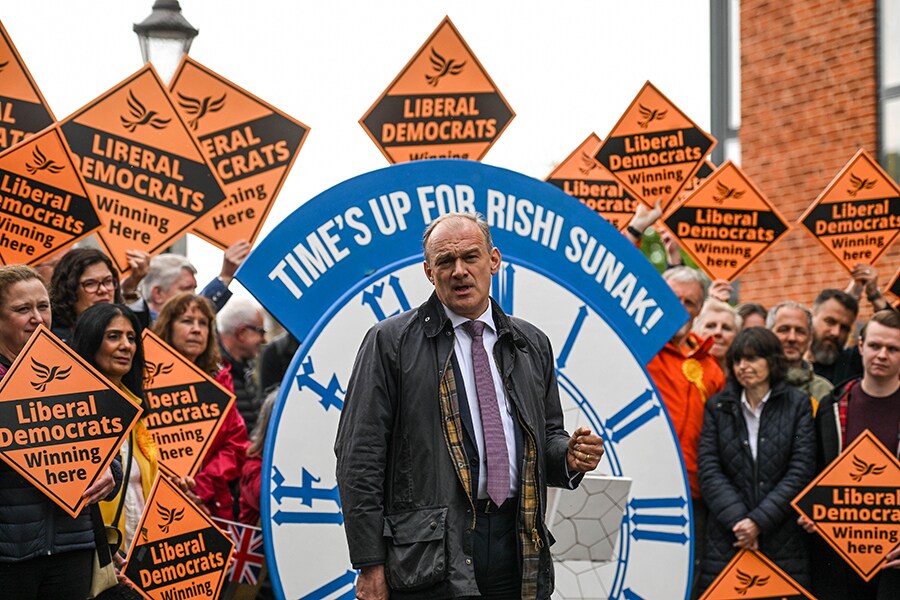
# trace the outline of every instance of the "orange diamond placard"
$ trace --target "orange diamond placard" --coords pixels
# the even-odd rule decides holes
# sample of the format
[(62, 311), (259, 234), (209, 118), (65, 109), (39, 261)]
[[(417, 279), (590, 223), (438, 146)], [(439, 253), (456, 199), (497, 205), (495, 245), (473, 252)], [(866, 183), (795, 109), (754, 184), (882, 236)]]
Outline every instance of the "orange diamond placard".
[(35, 331), (0, 384), (0, 457), (71, 516), (76, 517), (85, 505), (83, 494), (109, 466), (127, 435), (138, 419), (141, 409), (90, 365), (41, 325)]
[(85, 186), (58, 127), (53, 126), (0, 154), (0, 249), (0, 264), (38, 264), (47, 257), (87, 236), (101, 225)]
[(148, 411), (145, 422), (158, 447), (160, 467), (166, 471), (179, 477), (192, 476), (200, 469), (203, 459), (234, 400), (234, 395), (189, 361), (150, 330), (145, 329), (142, 335), (145, 357), (145, 370), (144, 385)]
[(3, 25), (0, 22), (0, 151), (9, 148), (25, 139), (29, 135), (44, 129), (53, 123), (55, 119), (48, 105)]
[(199, 144), (178, 113), (162, 82), (149, 64), (60, 123), (62, 130), (72, 151), (78, 158), (80, 171), (95, 202), (96, 209), (105, 225), (97, 234), (102, 245), (121, 273), (131, 269), (125, 253), (130, 250), (139, 250), (154, 254), (159, 253), (193, 225), (196, 220), (219, 205), (225, 198), (221, 181), (205, 160)]
[(165, 477), (157, 477), (152, 488), (138, 529), (128, 553), (124, 574), (145, 598), (164, 600), (175, 598), (218, 598), (223, 584), (234, 546), (229, 535), (216, 526), (212, 520)]
[(798, 221), (850, 272), (856, 263), (873, 263), (879, 259), (900, 232), (900, 188), (864, 149), (860, 149), (829, 184)]
[(624, 229), (634, 213), (637, 201), (628, 193), (617, 179), (610, 174), (608, 170), (592, 158), (601, 144), (601, 139), (593, 133), (547, 176), (546, 181), (574, 197), (596, 212), (619, 230)]
[(610, 171), (634, 197), (652, 206), (661, 198), (664, 212), (705, 161), (707, 155), (715, 145), (716, 140), (702, 130), (652, 84), (648, 80), (593, 157)]
[(688, 197), (694, 190), (698, 189), (702, 182), (706, 179), (716, 170), (716, 166), (710, 161), (706, 159), (694, 175), (683, 188), (679, 196), (678, 201), (681, 201)]
[(193, 225), (192, 232), (224, 250), (242, 238), (253, 244), (308, 134), (308, 127), (195, 61), (186, 57), (174, 76), (169, 89), (183, 118), (198, 138), (205, 157), (213, 167), (223, 183), (227, 199), (222, 205), (203, 216)]
[(792, 507), (813, 522), (817, 531), (840, 556), (866, 581), (875, 576), (886, 561), (886, 555), (897, 546), (897, 540), (900, 535), (900, 461), (867, 429), (792, 501)]
[(695, 191), (679, 204), (665, 220), (666, 225), (697, 264), (713, 279), (725, 279), (731, 281), (790, 229), (789, 225), (740, 168), (728, 161), (705, 180)]
[(359, 122), (391, 164), (427, 158), (457, 158), (480, 160), (504, 131), (515, 114), (459, 32), (446, 16), (419, 50)]
[(741, 549), (701, 597), (701, 600), (754, 600), (769, 599), (773, 600), (800, 599), (815, 600), (814, 596), (797, 583), (773, 562), (760, 552)]

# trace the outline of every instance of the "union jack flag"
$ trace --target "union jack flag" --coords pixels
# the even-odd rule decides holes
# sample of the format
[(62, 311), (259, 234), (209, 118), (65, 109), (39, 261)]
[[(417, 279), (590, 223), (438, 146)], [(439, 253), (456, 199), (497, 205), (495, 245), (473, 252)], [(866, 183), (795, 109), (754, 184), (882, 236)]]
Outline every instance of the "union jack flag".
[(230, 535), (235, 545), (232, 561), (227, 574), (226, 582), (251, 585), (257, 585), (260, 575), (265, 560), (263, 545), (263, 537), (261, 528), (218, 518), (213, 518), (217, 525)]

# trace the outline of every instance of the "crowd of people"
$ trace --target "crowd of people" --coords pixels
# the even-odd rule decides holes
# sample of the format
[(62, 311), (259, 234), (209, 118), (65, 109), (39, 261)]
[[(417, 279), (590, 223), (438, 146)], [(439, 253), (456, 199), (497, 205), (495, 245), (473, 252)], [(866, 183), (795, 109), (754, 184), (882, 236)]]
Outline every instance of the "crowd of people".
[[(106, 253), (91, 247), (74, 247), (36, 269), (21, 265), (0, 266), (0, 380), (6, 374), (36, 329), (42, 324), (136, 404), (145, 407), (142, 333), (147, 327), (198, 368), (236, 395), (236, 403), (227, 411), (195, 477), (171, 478), (203, 512), (221, 519), (259, 525), (260, 459), (268, 420), (276, 389), (287, 366), (270, 357), (269, 381), (261, 388), (256, 361), (267, 336), (262, 308), (249, 298), (232, 298), (228, 287), (236, 270), (250, 250), (245, 241), (226, 249), (221, 273), (197, 295), (196, 268), (184, 257), (167, 253), (153, 258), (143, 252), (128, 253), (129, 270), (123, 279)], [(96, 547), (108, 543), (118, 570), (122, 568), (124, 555), (135, 535), (154, 480), (160, 474), (157, 444), (142, 415), (130, 432), (110, 466), (84, 494), (87, 506), (77, 517), (71, 517), (6, 463), (0, 461), (0, 584), (4, 597), (23, 599), (88, 599)], [(137, 597), (122, 575), (115, 598)]]
[[(389, 589), (420, 586), (502, 597), (524, 590), (547, 591), (548, 537), (539, 509), (547, 484), (572, 487), (601, 461), (603, 441), (589, 430), (565, 433), (547, 338), (531, 325), (504, 314), (489, 298), (490, 278), (501, 261), (484, 222), (461, 214), (436, 220), (424, 235), (425, 271), (436, 292), (422, 307), (374, 327), (363, 343), (348, 391), (335, 447), (342, 498), (355, 509), (344, 513), (354, 567), (361, 568), (358, 597), (379, 598)], [(757, 303), (732, 304), (733, 287), (725, 281), (710, 282), (697, 270), (684, 265), (674, 240), (664, 237), (669, 264), (662, 276), (689, 315), (688, 319), (647, 366), (678, 436), (690, 489), (695, 562), (694, 598), (705, 590), (740, 548), (760, 550), (819, 599), (900, 598), (900, 546), (891, 552), (883, 569), (869, 583), (862, 580), (789, 505), (793, 498), (866, 429), (892, 451), (900, 451), (900, 314), (886, 302), (871, 264), (855, 267), (845, 290), (823, 289), (807, 307), (800, 299), (784, 299), (768, 309)], [(0, 267), (0, 375), (2, 379), (39, 325), (47, 327), (137, 404), (144, 405), (142, 332), (146, 327), (236, 396), (196, 476), (174, 480), (196, 504), (210, 516), (259, 524), (261, 466), (265, 434), (279, 384), (299, 343), (288, 333), (267, 342), (262, 308), (250, 299), (232, 298), (228, 286), (250, 247), (244, 241), (226, 250), (221, 273), (197, 295), (196, 269), (182, 256), (129, 253), (129, 270), (123, 279), (103, 251), (76, 247), (39, 269), (16, 265)], [(88, 507), (73, 519), (5, 463), (0, 462), (0, 589), (16, 598), (87, 598), (99, 519), (114, 530), (123, 549), (133, 540), (152, 484), (160, 471), (156, 443), (141, 417), (110, 466), (84, 494)], [(418, 522), (446, 528), (455, 543), (443, 548), (455, 574), (428, 584), (428, 573), (393, 568), (388, 540), (414, 534)], [(658, 215), (641, 207), (625, 234), (635, 242)], [(411, 404), (426, 384), (437, 400), (433, 414)], [(853, 340), (864, 296), (873, 314)], [(386, 491), (397, 512), (386, 515), (387, 498), (375, 509), (375, 490)], [(485, 377), (499, 416), (484, 412)], [(416, 509), (424, 495), (432, 505), (448, 504), (452, 510)], [(456, 458), (487, 455), (484, 461), (449, 461), (445, 440)], [(391, 379), (395, 369), (417, 375), (400, 383)], [(390, 442), (398, 422), (405, 436)], [(476, 545), (455, 538), (471, 532)], [(497, 442), (508, 451), (490, 456)], [(431, 452), (409, 452), (438, 444)]]
[[(881, 600), (900, 597), (900, 545), (893, 549), (881, 571), (867, 583), (818, 535), (810, 521), (799, 517), (789, 503), (867, 428), (891, 451), (900, 454), (900, 312), (889, 305), (878, 286), (878, 272), (869, 264), (858, 264), (852, 271), (846, 289), (822, 289), (808, 307), (798, 299), (784, 299), (768, 309), (757, 303), (731, 305), (732, 286), (726, 281), (710, 281), (697, 270), (683, 265), (681, 252), (672, 236), (663, 234), (668, 264), (663, 276), (690, 317), (647, 367), (667, 409), (680, 442), (690, 486), (695, 547), (694, 598), (703, 592), (741, 548), (759, 550), (821, 600)], [(641, 233), (659, 217), (659, 210), (639, 207), (625, 235), (639, 245)], [(863, 296), (869, 302), (873, 315), (854, 338)]]

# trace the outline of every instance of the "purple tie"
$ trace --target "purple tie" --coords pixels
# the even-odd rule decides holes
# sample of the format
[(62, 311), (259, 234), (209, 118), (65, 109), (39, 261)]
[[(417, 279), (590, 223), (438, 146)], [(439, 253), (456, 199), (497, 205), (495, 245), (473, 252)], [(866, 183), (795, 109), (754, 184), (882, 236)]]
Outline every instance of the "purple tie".
[(479, 403), (487, 465), (487, 494), (497, 506), (501, 506), (508, 496), (510, 487), (508, 450), (492, 375), (487, 354), (483, 344), (483, 331), (486, 323), (479, 321), (468, 321), (462, 325), (472, 338), (472, 357), (477, 395)]

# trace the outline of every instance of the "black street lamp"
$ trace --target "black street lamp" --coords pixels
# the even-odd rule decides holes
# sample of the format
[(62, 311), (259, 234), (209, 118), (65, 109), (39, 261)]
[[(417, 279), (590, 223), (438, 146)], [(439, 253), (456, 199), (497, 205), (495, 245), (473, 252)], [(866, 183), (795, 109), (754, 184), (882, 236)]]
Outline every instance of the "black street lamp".
[[(133, 29), (138, 37), (144, 63), (151, 62), (164, 83), (169, 84), (183, 56), (189, 52), (193, 40), (200, 32), (188, 22), (181, 13), (181, 8), (178, 0), (155, 0), (151, 14), (141, 22), (133, 24)], [(175, 241), (166, 251), (183, 255), (187, 255), (187, 236), (185, 235)]]
[(153, 5), (151, 14), (143, 21), (132, 26), (138, 37), (144, 62), (151, 62), (164, 82), (168, 84), (183, 56), (188, 53), (192, 42), (199, 32), (183, 17), (178, 0), (156, 0)]

